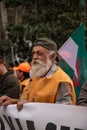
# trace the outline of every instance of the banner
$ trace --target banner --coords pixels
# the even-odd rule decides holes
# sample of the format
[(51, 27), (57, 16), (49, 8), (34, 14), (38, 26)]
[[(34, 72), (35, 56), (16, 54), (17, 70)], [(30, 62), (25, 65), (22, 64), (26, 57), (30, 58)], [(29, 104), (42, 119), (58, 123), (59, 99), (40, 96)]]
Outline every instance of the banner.
[(72, 78), (75, 88), (77, 99), (78, 97), (82, 86), (87, 80), (87, 55), (85, 41), (85, 25), (82, 23), (71, 36), (58, 51), (58, 53), (61, 57), (63, 59), (59, 61), (59, 67), (60, 65), (62, 69)]
[(87, 130), (87, 107), (83, 107), (71, 105), (62, 105), (58, 104), (42, 103), (29, 103), (25, 104), (23, 109), (19, 113), (16, 107), (16, 105), (9, 105), (7, 108), (3, 107), (0, 108), (0, 130)]

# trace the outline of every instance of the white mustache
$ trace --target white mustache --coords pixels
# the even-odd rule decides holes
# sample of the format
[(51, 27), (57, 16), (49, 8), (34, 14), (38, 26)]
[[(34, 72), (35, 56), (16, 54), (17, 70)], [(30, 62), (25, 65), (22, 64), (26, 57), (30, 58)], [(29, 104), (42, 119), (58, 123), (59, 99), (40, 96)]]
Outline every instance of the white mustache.
[(45, 65), (44, 64), (42, 61), (38, 60), (33, 60), (32, 63), (32, 65), (36, 65), (40, 64), (43, 65), (41, 64)]

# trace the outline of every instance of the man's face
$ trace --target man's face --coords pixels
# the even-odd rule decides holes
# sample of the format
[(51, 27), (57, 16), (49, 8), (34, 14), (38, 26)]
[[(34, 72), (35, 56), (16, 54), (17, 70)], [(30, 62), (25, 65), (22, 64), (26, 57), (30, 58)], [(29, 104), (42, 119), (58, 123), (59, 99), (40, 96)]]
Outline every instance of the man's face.
[(48, 50), (41, 46), (35, 46), (34, 48), (33, 46), (33, 51), (32, 52), (33, 56), (33, 60), (39, 59), (40, 60), (45, 63), (46, 63), (47, 59), (47, 57), (46, 59), (48, 52), (49, 54), (49, 50)]
[(33, 78), (35, 76), (39, 77), (43, 77), (48, 71), (49, 69), (52, 65), (52, 63), (49, 56), (49, 50), (46, 49), (40, 46), (35, 46), (33, 49), (33, 59), (31, 64), (30, 77)]
[(23, 78), (23, 71), (17, 70), (17, 74), (16, 72), (18, 80), (21, 81)]

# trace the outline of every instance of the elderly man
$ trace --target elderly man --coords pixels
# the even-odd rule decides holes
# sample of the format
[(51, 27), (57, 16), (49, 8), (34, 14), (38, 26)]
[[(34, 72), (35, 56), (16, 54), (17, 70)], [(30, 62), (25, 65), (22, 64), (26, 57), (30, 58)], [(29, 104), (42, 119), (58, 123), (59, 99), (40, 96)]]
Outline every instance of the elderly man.
[(70, 78), (60, 67), (56, 66), (55, 61), (57, 49), (57, 45), (56, 44), (53, 40), (46, 38), (38, 38), (34, 43), (32, 53), (33, 57), (31, 65), (30, 76), (30, 80), (28, 85), (24, 90), (24, 92), (22, 96), (20, 101), (15, 99), (16, 100), (10, 100), (12, 99), (8, 98), (8, 103), (5, 101), (7, 101), (7, 97), (6, 96), (1, 98), (1, 103), (2, 105), (6, 105), (14, 103), (17, 103), (17, 107), (19, 111), (20, 110), (23, 108), (23, 104), (27, 102), (35, 102), (52, 103), (69, 104), (75, 104), (76, 102), (76, 97), (72, 80)]

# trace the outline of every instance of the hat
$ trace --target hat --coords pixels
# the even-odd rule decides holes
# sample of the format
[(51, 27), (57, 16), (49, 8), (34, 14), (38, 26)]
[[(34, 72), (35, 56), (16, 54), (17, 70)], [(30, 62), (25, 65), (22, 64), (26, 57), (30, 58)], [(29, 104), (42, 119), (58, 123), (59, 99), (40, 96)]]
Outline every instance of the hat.
[(57, 51), (57, 44), (52, 40), (48, 38), (41, 38), (37, 39), (34, 43), (33, 47), (36, 46), (41, 46), (49, 50), (53, 51)]
[(29, 72), (31, 67), (30, 67), (29, 63), (25, 62), (21, 63), (16, 67), (13, 68), (13, 70), (19, 70), (25, 72)]

